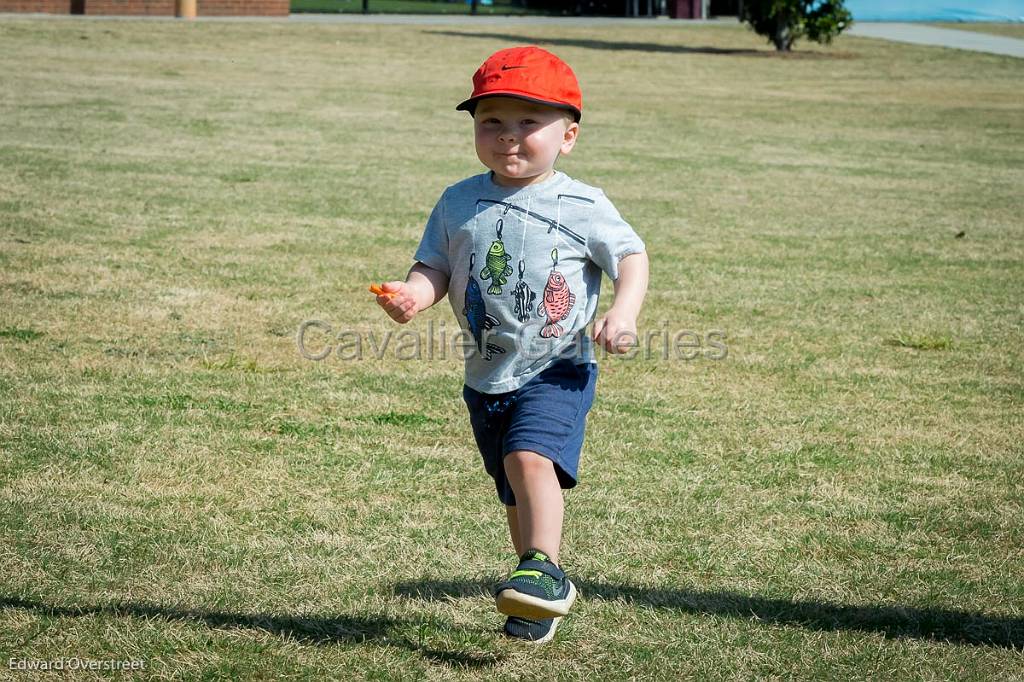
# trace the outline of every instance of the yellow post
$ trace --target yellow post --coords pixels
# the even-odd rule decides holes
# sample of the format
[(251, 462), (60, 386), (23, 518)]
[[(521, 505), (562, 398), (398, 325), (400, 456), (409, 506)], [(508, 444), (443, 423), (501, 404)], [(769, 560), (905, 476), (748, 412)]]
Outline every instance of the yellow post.
[(183, 19), (194, 20), (197, 14), (197, 0), (176, 0), (176, 16)]

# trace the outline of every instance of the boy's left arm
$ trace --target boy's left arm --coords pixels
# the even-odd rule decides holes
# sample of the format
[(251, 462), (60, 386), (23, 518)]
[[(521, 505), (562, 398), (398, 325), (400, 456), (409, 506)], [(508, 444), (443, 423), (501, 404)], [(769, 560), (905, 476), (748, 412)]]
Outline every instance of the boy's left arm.
[(637, 319), (647, 290), (649, 279), (649, 261), (646, 251), (627, 255), (618, 264), (619, 277), (614, 282), (614, 300), (612, 306), (594, 325), (594, 341), (611, 353), (626, 353), (638, 342), (637, 327)]

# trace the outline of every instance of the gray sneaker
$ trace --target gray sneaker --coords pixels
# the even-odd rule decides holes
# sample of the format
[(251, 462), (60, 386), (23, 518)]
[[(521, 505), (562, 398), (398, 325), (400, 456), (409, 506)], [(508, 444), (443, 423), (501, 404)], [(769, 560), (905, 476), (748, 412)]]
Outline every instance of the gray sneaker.
[(561, 617), (568, 613), (577, 596), (577, 589), (561, 569), (549, 560), (544, 553), (531, 548), (524, 553), (518, 566), (508, 579), (496, 587), (495, 592), (497, 610), (504, 614), (530, 620), (540, 620)]

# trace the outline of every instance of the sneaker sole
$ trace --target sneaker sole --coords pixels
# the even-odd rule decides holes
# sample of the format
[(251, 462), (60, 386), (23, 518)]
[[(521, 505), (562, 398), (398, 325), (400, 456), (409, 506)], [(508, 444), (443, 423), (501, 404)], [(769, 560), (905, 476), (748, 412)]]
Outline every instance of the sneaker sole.
[(550, 642), (554, 637), (562, 617), (554, 617), (551, 628), (545, 636), (539, 639), (533, 640), (525, 638), (511, 636), (504, 632), (505, 637), (511, 640), (522, 643), (526, 645), (535, 646)]
[(548, 633), (543, 638), (536, 640), (521, 640), (532, 645), (540, 645), (551, 641), (554, 637), (559, 624), (562, 618), (556, 616), (553, 620), (552, 626)]
[(548, 600), (519, 592), (513, 589), (502, 590), (496, 597), (496, 606), (498, 611), (506, 615), (515, 616), (532, 620), (538, 620), (546, 618), (557, 618), (567, 615), (577, 597), (577, 590), (570, 579), (569, 584), (569, 593), (563, 600)]

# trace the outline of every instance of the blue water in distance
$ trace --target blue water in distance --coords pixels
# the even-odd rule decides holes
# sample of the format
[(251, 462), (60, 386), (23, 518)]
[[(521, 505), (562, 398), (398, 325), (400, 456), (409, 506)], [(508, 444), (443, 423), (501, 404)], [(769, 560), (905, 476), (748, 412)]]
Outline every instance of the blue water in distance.
[(1024, 0), (846, 0), (844, 4), (856, 21), (974, 21), (1024, 22)]

